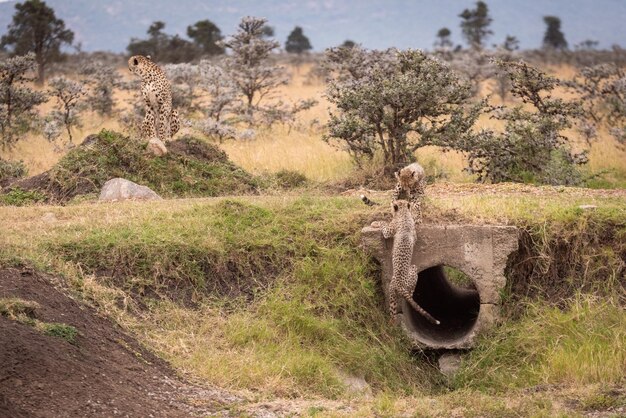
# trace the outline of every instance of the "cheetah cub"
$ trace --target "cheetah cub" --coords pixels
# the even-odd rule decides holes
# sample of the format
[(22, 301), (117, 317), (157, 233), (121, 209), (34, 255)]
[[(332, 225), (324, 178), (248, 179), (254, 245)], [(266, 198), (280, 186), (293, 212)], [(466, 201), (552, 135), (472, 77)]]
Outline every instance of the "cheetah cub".
[(425, 176), (425, 171), (421, 165), (417, 163), (412, 163), (395, 173), (397, 183), (392, 196), (392, 203), (399, 199), (402, 191), (404, 191), (406, 195), (406, 199), (412, 204), (416, 222), (421, 224), (422, 220), (422, 202), (425, 192), (426, 181)]
[(142, 136), (147, 139), (152, 139), (157, 138), (163, 142), (171, 138), (180, 128), (180, 124), (177, 111), (172, 109), (172, 103), (171, 86), (164, 72), (148, 57), (140, 55), (135, 55), (129, 59), (128, 64), (130, 72), (141, 78), (141, 93), (146, 105), (146, 112), (142, 127)]
[(416, 239), (416, 234), (415, 223), (411, 211), (411, 205), (408, 201), (402, 200), (398, 200), (393, 203), (394, 215), (392, 221), (388, 223), (375, 222), (371, 225), (381, 227), (383, 236), (386, 239), (393, 237), (392, 261), (393, 271), (392, 279), (389, 286), (389, 302), (390, 312), (393, 318), (398, 312), (398, 308), (397, 295), (403, 297), (413, 308), (430, 322), (434, 324), (440, 324), (440, 321), (434, 318), (413, 300), (412, 295), (416, 285), (418, 277), (417, 267), (411, 264), (413, 249)]

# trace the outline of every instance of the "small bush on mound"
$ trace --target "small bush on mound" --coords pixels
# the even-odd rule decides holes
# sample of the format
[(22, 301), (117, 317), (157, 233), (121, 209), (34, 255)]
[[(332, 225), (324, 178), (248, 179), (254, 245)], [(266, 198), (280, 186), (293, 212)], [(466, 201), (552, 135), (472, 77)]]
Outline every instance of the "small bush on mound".
[(61, 338), (72, 344), (76, 344), (76, 338), (78, 334), (78, 330), (73, 326), (61, 323), (49, 323), (41, 321), (36, 318), (36, 312), (41, 307), (37, 302), (16, 298), (0, 298), (0, 316), (2, 316), (34, 328), (45, 335), (55, 337)]
[(305, 175), (297, 171), (293, 170), (288, 170), (284, 169), (279, 171), (275, 174), (276, 180), (279, 186), (284, 189), (288, 189), (300, 187), (305, 185), (308, 181)]
[(155, 157), (145, 150), (145, 144), (131, 139), (115, 132), (103, 130), (99, 134), (88, 137), (82, 145), (71, 151), (54, 167), (47, 173), (20, 182), (16, 185), (26, 189), (39, 190), (46, 194), (47, 200), (61, 203), (66, 202), (76, 196), (98, 192), (107, 180), (117, 177), (121, 177), (149, 187), (162, 196), (167, 197), (218, 196), (216, 195), (253, 193), (258, 186), (257, 181), (249, 174), (229, 161), (225, 153), (216, 147), (191, 137), (185, 137), (167, 144), (169, 151), (165, 156)]
[(27, 175), (27, 170), (25, 166), (22, 161), (10, 161), (0, 158), (0, 187), (6, 186), (11, 182), (18, 179), (23, 177)]
[(10, 189), (6, 194), (0, 196), (0, 203), (2, 204), (14, 206), (22, 206), (43, 201), (46, 199), (46, 195), (36, 190), (25, 190), (19, 187)]

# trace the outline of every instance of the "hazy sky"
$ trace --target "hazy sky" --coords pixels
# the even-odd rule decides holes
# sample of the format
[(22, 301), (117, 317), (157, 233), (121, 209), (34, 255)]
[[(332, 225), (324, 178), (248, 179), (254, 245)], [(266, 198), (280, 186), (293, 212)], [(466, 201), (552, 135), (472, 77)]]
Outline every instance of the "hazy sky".
[[(266, 16), (276, 31), (276, 38), (282, 43), (295, 25), (302, 26), (316, 51), (320, 51), (330, 46), (338, 45), (346, 39), (351, 39), (370, 48), (383, 48), (394, 46), (401, 48), (431, 48), (437, 31), (444, 26), (451, 29), (455, 43), (461, 43), (458, 14), (465, 8), (475, 6), (473, 0), (238, 0), (46, 0), (66, 22), (86, 50), (100, 49), (122, 51), (131, 37), (145, 37), (145, 31), (152, 21), (161, 20), (166, 23), (165, 32), (184, 35), (187, 26), (199, 20), (208, 18), (217, 24), (225, 35), (233, 33), (240, 18), (245, 15)], [(486, 0), (493, 20), (492, 28), (494, 35), (488, 40), (489, 44), (502, 42), (507, 34), (516, 36), (524, 49), (540, 47), (545, 29), (543, 15), (558, 15), (563, 22), (562, 29), (571, 47), (586, 39), (599, 40), (601, 48), (616, 44), (626, 45), (626, 0)], [(0, 34), (4, 31), (12, 13), (6, 13), (9, 4), (1, 4), (0, 9)]]

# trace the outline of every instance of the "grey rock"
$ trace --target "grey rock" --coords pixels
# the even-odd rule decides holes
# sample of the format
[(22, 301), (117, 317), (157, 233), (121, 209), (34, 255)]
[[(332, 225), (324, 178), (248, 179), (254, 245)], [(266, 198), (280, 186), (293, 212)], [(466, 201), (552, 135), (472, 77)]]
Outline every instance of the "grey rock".
[(597, 208), (597, 205), (585, 204), (587, 205), (579, 205), (578, 208), (584, 210), (593, 210)]
[(106, 182), (101, 191), (99, 201), (104, 202), (111, 202), (129, 200), (162, 200), (162, 198), (148, 187), (140, 185), (128, 180), (121, 178), (115, 178)]
[(47, 223), (52, 223), (57, 221), (58, 220), (56, 216), (53, 212), (47, 212), (42, 216), (41, 220)]
[(443, 354), (439, 357), (438, 362), (439, 368), (442, 374), (449, 378), (454, 376), (460, 368), (461, 358), (461, 354), (450, 352), (448, 352)]
[(166, 147), (164, 143), (160, 140), (156, 138), (151, 138), (153, 139), (150, 139), (148, 144), (147, 149), (151, 152), (156, 156), (162, 156), (166, 154), (168, 152)]

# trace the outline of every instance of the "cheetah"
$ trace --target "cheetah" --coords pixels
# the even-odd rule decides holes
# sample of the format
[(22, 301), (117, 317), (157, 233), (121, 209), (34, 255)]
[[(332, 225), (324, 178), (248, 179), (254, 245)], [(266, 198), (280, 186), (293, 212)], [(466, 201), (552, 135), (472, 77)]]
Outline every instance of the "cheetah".
[(426, 180), (425, 179), (425, 172), (422, 166), (417, 163), (412, 163), (395, 173), (397, 183), (392, 196), (392, 202), (398, 200), (402, 191), (404, 191), (407, 198), (413, 206), (416, 221), (418, 224), (422, 222), (422, 201), (425, 191)]
[(157, 138), (163, 142), (169, 139), (179, 130), (180, 126), (178, 114), (176, 110), (172, 109), (172, 103), (171, 86), (164, 72), (148, 57), (140, 55), (135, 55), (129, 59), (128, 64), (130, 72), (133, 73), (141, 78), (141, 92), (146, 105), (146, 114), (142, 126), (142, 137), (149, 139)]
[(392, 279), (389, 285), (389, 306), (392, 319), (398, 314), (398, 308), (397, 295), (401, 296), (419, 313), (432, 323), (437, 325), (441, 322), (434, 318), (414, 301), (412, 296), (417, 282), (418, 276), (417, 266), (411, 264), (413, 249), (416, 239), (416, 232), (415, 223), (411, 211), (411, 203), (405, 200), (398, 200), (393, 203), (394, 214), (393, 219), (390, 223), (384, 223), (376, 222), (371, 225), (381, 227), (383, 236), (386, 239), (393, 237), (392, 262), (393, 272)]

